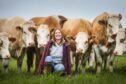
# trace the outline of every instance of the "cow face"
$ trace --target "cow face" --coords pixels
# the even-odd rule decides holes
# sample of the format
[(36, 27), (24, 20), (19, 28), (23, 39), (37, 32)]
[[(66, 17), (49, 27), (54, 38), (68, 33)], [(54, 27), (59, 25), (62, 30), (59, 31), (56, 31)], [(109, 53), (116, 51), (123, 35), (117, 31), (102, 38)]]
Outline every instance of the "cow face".
[(122, 17), (121, 14), (116, 15), (114, 14), (110, 15), (109, 16), (107, 22), (107, 35), (109, 38), (107, 39), (111, 42), (115, 41), (112, 39), (115, 39), (117, 33), (119, 29), (121, 24), (120, 21)]
[(46, 45), (50, 38), (50, 31), (48, 27), (48, 25), (40, 25), (37, 30), (37, 38), (38, 46), (39, 48), (44, 46), (45, 45)]
[(116, 46), (114, 51), (114, 55), (122, 55), (126, 50), (126, 29), (123, 28), (119, 30), (117, 34), (116, 41)]
[(76, 41), (76, 53), (85, 53), (87, 51), (89, 44), (88, 45), (89, 42), (88, 41), (89, 37), (87, 33), (81, 32), (79, 32), (76, 36), (75, 43)]
[(4, 32), (2, 33), (0, 33), (0, 55), (1, 57), (6, 59), (7, 57), (7, 59), (10, 58), (9, 47), (10, 41), (13, 42), (17, 39), (13, 38), (8, 38), (8, 34)]
[(35, 31), (36, 28), (34, 23), (29, 21), (30, 22), (26, 22), (23, 26), (24, 27), (18, 27), (20, 26), (16, 27), (17, 30), (22, 33), (22, 39), (25, 46), (26, 47), (30, 47), (35, 45), (34, 38), (34, 37), (36, 30)]

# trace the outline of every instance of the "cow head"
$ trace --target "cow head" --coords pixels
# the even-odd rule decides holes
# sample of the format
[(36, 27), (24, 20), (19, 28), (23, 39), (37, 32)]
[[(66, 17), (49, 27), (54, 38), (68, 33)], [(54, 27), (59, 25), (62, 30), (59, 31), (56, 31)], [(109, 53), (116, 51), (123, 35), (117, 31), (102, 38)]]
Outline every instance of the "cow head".
[(9, 36), (6, 32), (2, 32), (1, 34), (0, 32), (0, 55), (1, 57), (6, 59), (10, 58), (9, 47), (10, 42), (13, 42), (17, 39), (10, 37)]
[(50, 31), (48, 25), (40, 25), (37, 30), (37, 38), (38, 46), (39, 48), (44, 46), (45, 45), (46, 45), (50, 38)]
[(116, 46), (114, 51), (114, 55), (122, 55), (126, 50), (126, 29), (125, 28), (121, 28), (121, 30), (120, 28), (117, 34), (116, 41)]
[(87, 50), (89, 46), (89, 41), (90, 39), (88, 33), (83, 32), (79, 32), (76, 36), (75, 43), (76, 41), (76, 53), (85, 53)]
[(108, 41), (113, 42), (114, 40), (112, 39), (115, 39), (117, 33), (121, 25), (120, 21), (122, 18), (121, 14), (112, 14), (108, 16), (107, 25), (107, 36), (108, 38), (109, 36)]
[(36, 28), (35, 24), (31, 21), (29, 21), (25, 23), (24, 24), (22, 27), (18, 26), (16, 28), (18, 32), (22, 33), (22, 39), (25, 45), (25, 47), (30, 47), (35, 45), (34, 38), (35, 33), (33, 32), (36, 32)]

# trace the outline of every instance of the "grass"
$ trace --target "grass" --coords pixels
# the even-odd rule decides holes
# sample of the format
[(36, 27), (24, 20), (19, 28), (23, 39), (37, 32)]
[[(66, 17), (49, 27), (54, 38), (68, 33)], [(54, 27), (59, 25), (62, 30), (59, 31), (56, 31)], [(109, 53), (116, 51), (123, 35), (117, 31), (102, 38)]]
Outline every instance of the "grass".
[[(29, 73), (25, 72), (27, 71), (26, 68), (26, 58), (24, 59), (22, 69), (22, 73), (18, 73), (17, 71), (16, 64), (16, 60), (12, 59), (10, 61), (9, 69), (9, 73), (7, 73), (5, 74), (0, 71), (0, 80), (0, 84), (126, 84), (126, 55), (122, 56), (119, 56), (115, 58), (114, 63), (114, 73), (111, 73), (107, 71), (102, 71), (102, 73), (98, 74), (88, 72), (85, 74), (74, 75), (71, 77), (61, 77), (56, 74), (45, 75), (43, 76), (37, 75), (33, 75), (33, 73)], [(1, 63), (1, 59), (0, 61), (0, 69), (1, 71), (2, 66)], [(34, 67), (33, 66), (32, 72), (33, 72)]]

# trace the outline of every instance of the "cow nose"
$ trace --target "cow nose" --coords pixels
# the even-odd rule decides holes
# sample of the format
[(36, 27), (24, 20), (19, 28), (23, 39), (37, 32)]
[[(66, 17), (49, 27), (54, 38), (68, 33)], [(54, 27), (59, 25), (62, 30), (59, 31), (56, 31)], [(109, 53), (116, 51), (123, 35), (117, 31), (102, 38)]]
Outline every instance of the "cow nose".
[(39, 44), (39, 47), (45, 47), (46, 44)]
[(6, 55), (6, 59), (9, 59), (10, 57), (10, 55)]
[(33, 43), (29, 43), (29, 46), (33, 46), (36, 45), (32, 42)]
[(83, 49), (79, 48), (78, 50), (77, 48), (77, 53), (82, 53), (83, 51)]

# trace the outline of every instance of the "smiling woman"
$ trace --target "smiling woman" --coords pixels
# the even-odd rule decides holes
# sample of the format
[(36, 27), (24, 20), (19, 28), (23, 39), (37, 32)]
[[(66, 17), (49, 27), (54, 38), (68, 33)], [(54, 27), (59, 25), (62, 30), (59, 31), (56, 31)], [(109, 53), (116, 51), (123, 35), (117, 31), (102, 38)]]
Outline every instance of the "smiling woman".
[(62, 35), (62, 33), (61, 29), (56, 28), (53, 32), (54, 32), (52, 35), (52, 39), (49, 41), (45, 47), (43, 54), (41, 57), (42, 57), (39, 65), (39, 70), (40, 74), (44, 74), (44, 67), (48, 68), (47, 69), (47, 72), (63, 72), (64, 74), (71, 75), (71, 68), (70, 53), (70, 49), (68, 45), (65, 41)]

